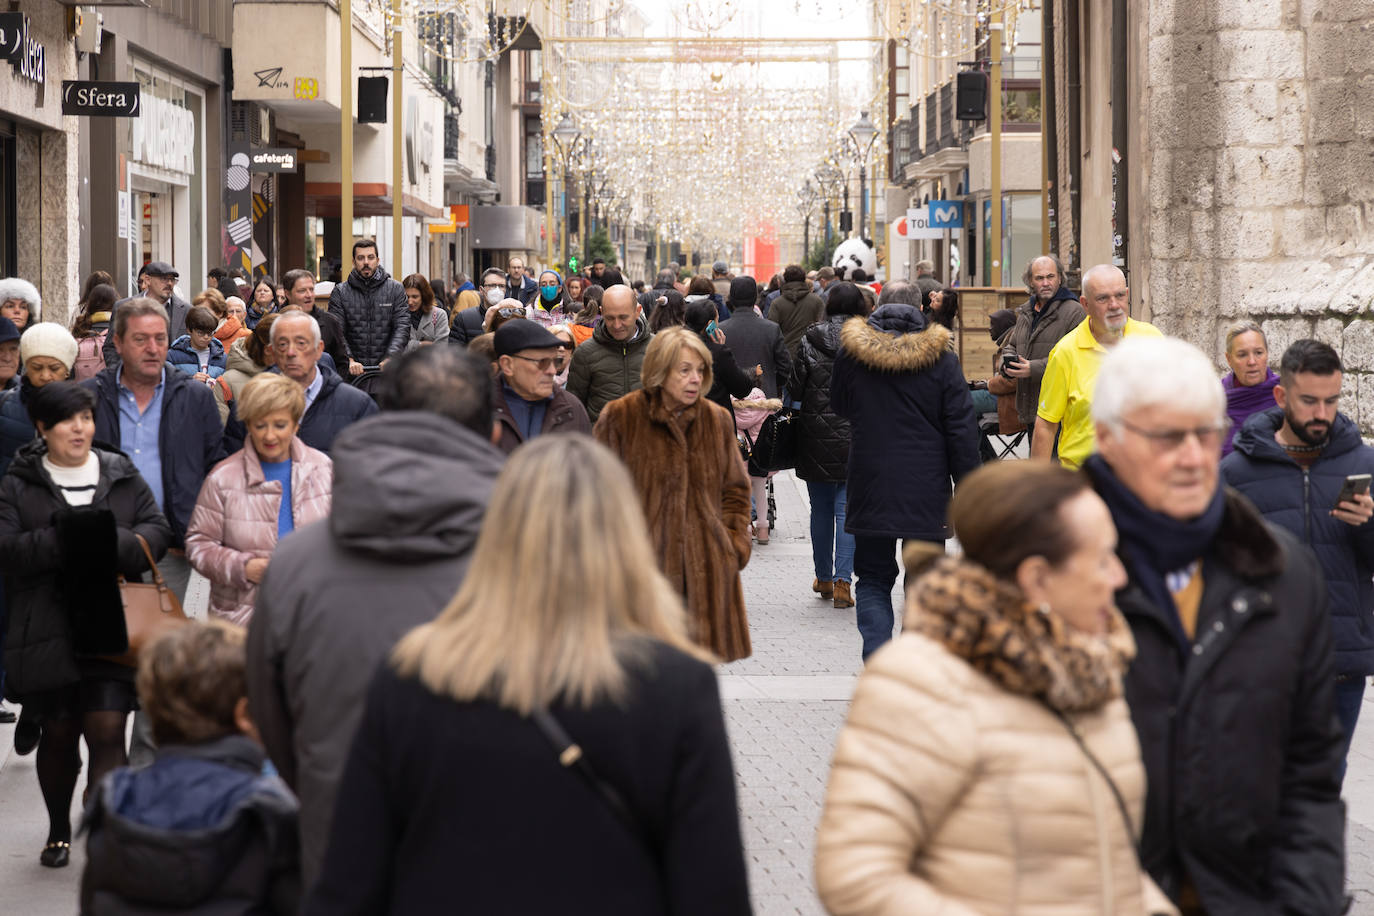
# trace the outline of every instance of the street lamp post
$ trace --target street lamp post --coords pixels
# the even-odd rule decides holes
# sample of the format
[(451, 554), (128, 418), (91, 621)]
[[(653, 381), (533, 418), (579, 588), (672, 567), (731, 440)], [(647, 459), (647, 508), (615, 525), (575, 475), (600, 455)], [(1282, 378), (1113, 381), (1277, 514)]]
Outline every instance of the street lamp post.
[(876, 139), (878, 131), (869, 117), (869, 113), (864, 111), (857, 122), (849, 129), (848, 136), (854, 147), (859, 169), (859, 187), (860, 204), (859, 237), (863, 239), (867, 222), (866, 167), (867, 158)]
[(831, 202), (837, 193), (842, 174), (832, 163), (827, 162), (815, 170), (814, 175), (823, 196), (824, 234), (826, 248), (829, 249), (832, 241)]
[(566, 273), (567, 268), (568, 246), (568, 238), (570, 230), (569, 207), (569, 188), (571, 180), (571, 157), (574, 147), (581, 138), (581, 133), (572, 123), (569, 115), (564, 113), (558, 125), (551, 134), (561, 156), (564, 168), (563, 173), (563, 227), (561, 235), (560, 263)]
[(798, 209), (803, 217), (803, 248), (801, 261), (805, 262), (809, 257), (810, 253), (809, 234), (810, 217), (814, 208), (817, 192), (808, 178), (798, 192)]

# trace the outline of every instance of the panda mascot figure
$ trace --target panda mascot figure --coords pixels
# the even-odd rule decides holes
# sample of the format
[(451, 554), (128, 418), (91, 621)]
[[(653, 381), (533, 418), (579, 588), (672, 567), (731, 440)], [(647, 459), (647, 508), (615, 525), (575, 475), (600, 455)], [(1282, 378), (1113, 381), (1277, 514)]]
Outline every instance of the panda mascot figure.
[[(840, 243), (835, 250), (832, 265), (838, 278), (861, 283), (871, 282), (876, 278), (877, 262), (876, 250), (868, 239), (850, 238)], [(855, 278), (855, 271), (863, 270), (863, 278)]]

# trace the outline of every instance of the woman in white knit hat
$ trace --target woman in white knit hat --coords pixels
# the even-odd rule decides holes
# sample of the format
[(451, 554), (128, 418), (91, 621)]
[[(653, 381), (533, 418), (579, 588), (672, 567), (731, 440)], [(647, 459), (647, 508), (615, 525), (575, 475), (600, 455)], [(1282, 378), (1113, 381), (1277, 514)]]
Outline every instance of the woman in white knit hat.
[(9, 389), (0, 394), (0, 475), (4, 474), (18, 449), (35, 437), (36, 433), (27, 411), (27, 402), (33, 391), (53, 382), (67, 379), (78, 354), (78, 342), (67, 329), (55, 322), (39, 322), (28, 327), (20, 337), (21, 382), (18, 388)]

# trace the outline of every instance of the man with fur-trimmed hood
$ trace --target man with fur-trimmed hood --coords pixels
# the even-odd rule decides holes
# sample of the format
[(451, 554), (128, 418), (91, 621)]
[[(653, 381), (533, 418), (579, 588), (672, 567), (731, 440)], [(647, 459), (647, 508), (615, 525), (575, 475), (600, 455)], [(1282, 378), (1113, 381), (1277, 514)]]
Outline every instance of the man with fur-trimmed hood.
[(917, 307), (885, 301), (901, 297), (906, 283), (893, 281), (884, 288), (883, 303), (870, 316), (849, 318), (842, 329), (840, 350), (834, 364), (831, 388), (831, 408), (851, 424), (846, 530), (855, 536), (856, 605), (864, 659), (891, 638), (894, 620), (891, 596), (898, 574), (897, 541), (911, 539), (943, 543), (947, 536), (946, 511), (954, 482), (979, 466), (977, 430), (971, 397), (957, 356), (949, 349), (950, 332), (941, 325), (928, 322)]

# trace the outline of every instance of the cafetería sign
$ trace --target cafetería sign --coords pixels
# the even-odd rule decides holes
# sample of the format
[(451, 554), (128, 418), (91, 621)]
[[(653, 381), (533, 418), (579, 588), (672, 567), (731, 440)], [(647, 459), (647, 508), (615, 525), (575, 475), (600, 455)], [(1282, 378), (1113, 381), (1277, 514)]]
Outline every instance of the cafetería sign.
[(98, 117), (140, 117), (140, 86), (139, 82), (81, 81), (65, 80), (62, 86), (62, 114)]
[(288, 172), (293, 173), (297, 171), (297, 150), (290, 148), (261, 148), (250, 150), (250, 170), (256, 172)]

